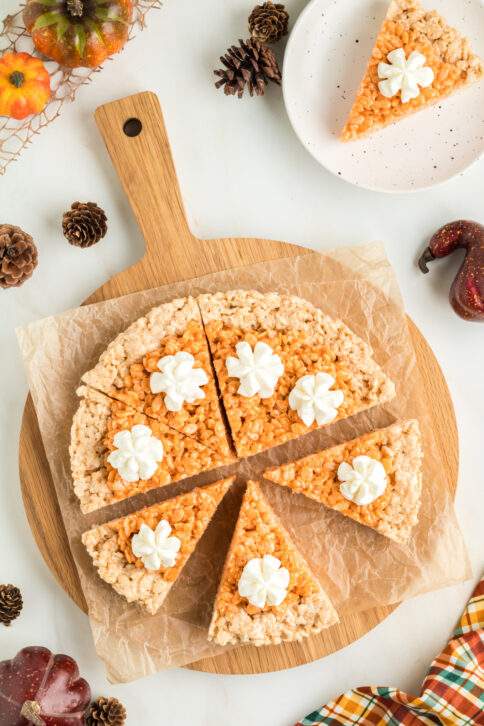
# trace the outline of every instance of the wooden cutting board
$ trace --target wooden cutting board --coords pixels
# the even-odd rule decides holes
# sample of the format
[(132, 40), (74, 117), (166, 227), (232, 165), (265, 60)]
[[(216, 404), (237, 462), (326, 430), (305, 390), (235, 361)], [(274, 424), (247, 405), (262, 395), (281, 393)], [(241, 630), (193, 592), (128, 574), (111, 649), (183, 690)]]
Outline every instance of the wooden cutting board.
[[(233, 267), (303, 253), (300, 248), (285, 243), (260, 239), (232, 238), (199, 240), (189, 232), (158, 99), (154, 94), (146, 92), (104, 105), (96, 111), (96, 121), (146, 241), (146, 252), (142, 259), (107, 282), (84, 302), (91, 303)], [(86, 605), (68, 543), (44, 451), (33, 404), (29, 395), (25, 407), (20, 437), (20, 475), (24, 505), (33, 534), (46, 563), (69, 596), (86, 612)], [(306, 641), (265, 648), (244, 647), (192, 664), (191, 668), (218, 673), (259, 673), (283, 669), (310, 662), (337, 650), (359, 638), (388, 616), (395, 607), (380, 607), (344, 618), (341, 623)], [(458, 465), (458, 446), (455, 416), (446, 383), (432, 351), (414, 324), (408, 321), (427, 397), (427, 408), (433, 415), (434, 430), (449, 488), (455, 489)]]

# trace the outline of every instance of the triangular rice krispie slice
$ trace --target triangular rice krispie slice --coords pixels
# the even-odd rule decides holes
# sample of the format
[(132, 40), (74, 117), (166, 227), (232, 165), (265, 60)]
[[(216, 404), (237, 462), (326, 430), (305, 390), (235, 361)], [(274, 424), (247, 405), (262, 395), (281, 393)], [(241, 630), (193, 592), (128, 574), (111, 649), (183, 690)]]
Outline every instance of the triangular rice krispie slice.
[(226, 461), (223, 455), (212, 449), (160, 422), (150, 418), (120, 401), (112, 399), (98, 391), (84, 386), (77, 390), (81, 400), (72, 424), (70, 450), (71, 470), (75, 494), (79, 498), (82, 512), (87, 513), (142, 492), (169, 484), (224, 465)]
[(202, 488), (196, 488), (189, 492), (156, 504), (89, 530), (82, 535), (82, 540), (100, 577), (129, 602), (135, 602), (141, 605), (151, 614), (156, 614), (206, 529), (222, 499), (233, 481), (231, 477)]
[(286, 486), (295, 492), (303, 494), (402, 544), (408, 541), (413, 527), (417, 524), (421, 498), (422, 476), (422, 451), (420, 430), (417, 420), (409, 420), (363, 435), (355, 439), (319, 452), (294, 462), (266, 470), (263, 476), (275, 483)]
[(297, 640), (316, 633), (338, 621), (338, 616), (331, 602), (278, 518), (263, 496), (258, 483), (249, 481), (225, 564), (215, 602), (209, 633), (209, 639), (221, 645), (234, 644), (250, 644), (258, 646)]
[(218, 400), (216, 385), (212, 370), (208, 346), (203, 327), (198, 306), (193, 298), (187, 297), (157, 306), (137, 320), (111, 342), (100, 358), (96, 366), (82, 376), (82, 382), (102, 392), (163, 423), (211, 448), (224, 457), (226, 463), (234, 460)]
[(482, 61), (472, 52), (468, 39), (451, 26), (434, 10), (425, 10), (418, 0), (391, 0), (387, 15), (379, 33), (355, 101), (341, 135), (343, 141), (358, 139), (435, 103), (483, 77), (484, 69)]
[(307, 301), (295, 296), (259, 292), (252, 290), (236, 290), (223, 293), (201, 295), (198, 299), (219, 385), (237, 453), (244, 457), (281, 444), (318, 427), (352, 415), (393, 398), (395, 394), (395, 386), (372, 357), (372, 350), (341, 321), (331, 318)]

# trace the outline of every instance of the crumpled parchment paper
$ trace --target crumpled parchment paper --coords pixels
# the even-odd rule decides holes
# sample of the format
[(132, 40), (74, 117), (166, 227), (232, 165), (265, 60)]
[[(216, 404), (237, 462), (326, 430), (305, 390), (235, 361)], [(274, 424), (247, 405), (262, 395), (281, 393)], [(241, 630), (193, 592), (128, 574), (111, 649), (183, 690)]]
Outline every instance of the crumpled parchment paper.
[[(83, 307), (35, 322), (17, 331), (41, 431), (66, 530), (88, 606), (95, 646), (113, 682), (127, 682), (168, 667), (187, 664), (224, 650), (207, 642), (206, 637), (214, 595), (235, 520), (245, 480), (260, 477), (264, 468), (302, 456), (402, 418), (418, 418), (424, 438), (424, 482), (420, 519), (409, 544), (404, 548), (301, 495), (293, 496), (287, 489), (265, 482), (266, 494), (329, 593), (340, 615), (388, 604), (468, 578), (471, 573), (464, 543), (457, 523), (441, 457), (433, 435), (431, 414), (417, 365), (395, 276), (380, 243), (363, 246), (309, 254), (229, 270)], [(377, 361), (397, 384), (396, 400), (232, 466), (141, 495), (87, 515), (82, 515), (71, 486), (68, 450), (71, 421), (77, 406), (76, 391), (82, 374), (93, 366), (111, 339), (154, 306), (177, 297), (240, 288), (297, 294), (344, 322), (372, 346)], [(159, 613), (152, 617), (134, 605), (129, 605), (98, 577), (79, 538), (90, 527), (202, 484), (213, 482), (234, 471), (238, 478)]]

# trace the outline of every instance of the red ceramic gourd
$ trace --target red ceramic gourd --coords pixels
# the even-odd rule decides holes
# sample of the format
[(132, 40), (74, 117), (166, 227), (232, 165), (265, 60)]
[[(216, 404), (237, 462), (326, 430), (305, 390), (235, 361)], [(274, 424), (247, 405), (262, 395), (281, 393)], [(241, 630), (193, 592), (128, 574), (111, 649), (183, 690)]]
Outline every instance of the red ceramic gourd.
[(90, 688), (87, 682), (79, 676), (79, 672), (76, 662), (67, 655), (54, 654), (45, 647), (32, 646), (22, 649), (13, 659), (0, 662), (0, 725), (5, 726), (82, 726), (85, 722), (85, 713), (91, 698)]

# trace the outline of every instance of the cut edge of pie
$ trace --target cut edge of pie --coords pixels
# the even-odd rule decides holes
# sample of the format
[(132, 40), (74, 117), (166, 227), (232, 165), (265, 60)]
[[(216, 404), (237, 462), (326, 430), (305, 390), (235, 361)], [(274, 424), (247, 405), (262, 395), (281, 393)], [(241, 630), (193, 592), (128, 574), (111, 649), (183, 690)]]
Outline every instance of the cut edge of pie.
[[(414, 113), (437, 103), (457, 91), (478, 81), (484, 74), (484, 66), (480, 58), (472, 52), (468, 39), (450, 25), (434, 10), (426, 11), (418, 0), (391, 0), (385, 20), (380, 29), (362, 81), (340, 137), (342, 141), (357, 140)], [(412, 51), (419, 51), (425, 56), (427, 65), (434, 71), (434, 81), (426, 88), (420, 88), (419, 96), (404, 104), (399, 94), (388, 99), (379, 92), (378, 63), (387, 61), (387, 53), (402, 47), (407, 58)]]
[[(82, 382), (112, 398), (121, 401), (151, 418), (157, 420), (213, 449), (229, 463), (235, 460), (219, 401), (211, 363), (209, 350), (198, 305), (192, 296), (175, 300), (154, 307), (144, 316), (139, 318), (113, 340), (102, 354), (94, 368), (86, 372), (81, 378)], [(208, 376), (208, 383), (204, 385), (205, 398), (197, 400), (194, 404), (184, 404), (180, 412), (167, 411), (161, 394), (152, 394), (149, 388), (149, 372), (156, 372), (156, 365), (149, 355), (168, 345), (171, 355), (181, 351), (193, 353), (195, 358), (195, 368), (201, 367)], [(145, 364), (148, 359), (147, 365), (153, 365), (153, 370), (147, 370)]]
[(176, 299), (152, 308), (146, 315), (139, 318), (110, 342), (97, 363), (92, 369), (83, 374), (81, 381), (109, 396), (114, 387), (122, 387), (124, 375), (128, 374), (130, 365), (141, 359), (145, 355), (158, 347), (161, 340), (168, 336), (183, 333), (190, 321), (201, 322), (198, 306), (192, 297), (185, 297)]
[[(309, 347), (328, 348), (342, 376), (346, 376), (349, 391), (348, 408), (355, 402), (352, 411), (345, 413), (346, 403), (342, 406), (343, 414), (337, 416), (331, 423), (390, 400), (395, 396), (395, 385), (373, 358), (373, 350), (341, 321), (332, 318), (308, 301), (298, 297), (274, 293), (263, 293), (253, 290), (232, 290), (210, 294), (202, 294), (197, 298), (210, 348), (226, 415), (231, 429), (232, 438), (239, 456), (246, 457), (283, 443), (317, 428), (317, 423), (308, 428), (288, 406), (288, 389), (278, 400), (278, 391), (284, 384), (286, 372), (271, 398), (263, 400), (257, 395), (250, 398), (244, 398), (230, 391), (231, 381), (226, 370), (226, 356), (235, 354), (235, 343), (252, 334), (268, 339), (277, 334), (281, 340), (294, 338), (297, 353), (301, 351), (305, 336)], [(227, 344), (227, 351), (222, 352), (223, 339), (228, 340), (230, 335), (235, 336), (233, 342)], [(283, 402), (286, 412), (280, 409)], [(318, 364), (312, 363), (314, 369)]]
[[(293, 492), (302, 494), (368, 527), (400, 544), (406, 544), (417, 523), (421, 500), (422, 480), (422, 460), (423, 456), (420, 429), (417, 420), (409, 420), (393, 424), (287, 464), (264, 471), (264, 477), (274, 483), (290, 488)], [(345, 498), (340, 492), (337, 471), (339, 464), (345, 461), (351, 464), (352, 457), (366, 455), (379, 460), (385, 468), (389, 482), (384, 493), (368, 505), (359, 505)]]
[[(128, 515), (91, 529), (82, 534), (82, 541), (101, 579), (107, 583), (130, 603), (135, 602), (143, 607), (151, 614), (155, 614), (163, 603), (176, 580), (207, 528), (217, 508), (233, 482), (234, 476), (204, 487), (196, 488), (189, 492), (150, 506)], [(136, 558), (131, 549), (131, 536), (138, 532), (142, 522), (154, 529), (161, 519), (166, 519), (172, 527), (171, 536), (176, 536), (182, 541), (177, 563), (172, 568), (161, 568), (156, 571), (148, 570), (140, 559)]]
[[(277, 516), (266, 500), (257, 482), (249, 481), (245, 493), (229, 550), (226, 558), (215, 601), (208, 639), (220, 645), (250, 644), (257, 646), (276, 644), (286, 641), (296, 641), (314, 634), (338, 622), (338, 616), (329, 598), (313, 574), (305, 559), (293, 542)], [(279, 558), (282, 566), (289, 570), (290, 578), (287, 596), (278, 607), (267, 606), (262, 609), (256, 608), (238, 594), (238, 580), (246, 563), (254, 557), (262, 558), (267, 553)]]
[[(224, 456), (160, 422), (150, 418), (120, 401), (111, 398), (95, 389), (83, 385), (77, 391), (80, 401), (72, 423), (69, 451), (74, 492), (80, 502), (81, 512), (88, 513), (143, 492), (173, 483), (216, 468), (227, 465)], [(106, 462), (108, 454), (115, 448), (111, 440), (118, 431), (131, 428), (137, 424), (147, 425), (164, 446), (164, 457), (151, 479), (128, 483)]]

